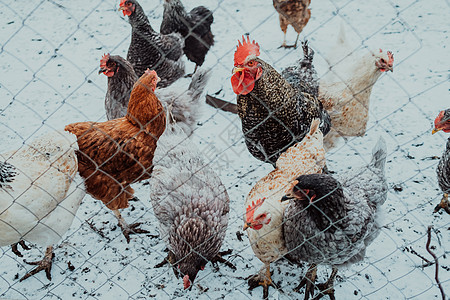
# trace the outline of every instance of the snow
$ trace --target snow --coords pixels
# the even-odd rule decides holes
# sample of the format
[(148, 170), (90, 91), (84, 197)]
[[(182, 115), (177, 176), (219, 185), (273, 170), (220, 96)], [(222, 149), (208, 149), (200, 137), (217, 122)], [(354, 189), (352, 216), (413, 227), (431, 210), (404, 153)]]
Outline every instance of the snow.
[[(360, 48), (392, 50), (395, 58), (394, 72), (382, 76), (372, 90), (369, 127), (364, 138), (351, 138), (327, 154), (329, 168), (337, 173), (370, 161), (371, 150), (380, 135), (385, 138), (389, 152), (386, 171), (390, 189), (382, 214), (383, 227), (379, 236), (368, 249), (364, 261), (339, 272), (335, 286), (337, 299), (441, 299), (434, 277), (434, 266), (422, 267), (423, 262), (415, 252), (432, 261), (425, 248), (428, 225), (434, 226), (431, 244), (439, 259), (439, 277), (446, 292), (450, 292), (449, 217), (444, 213), (431, 213), (442, 196), (437, 184), (435, 168), (444, 148), (447, 137), (443, 132), (431, 136), (433, 120), (440, 110), (448, 108), (449, 82), (448, 57), (450, 21), (445, 13), (449, 8), (449, 1), (382, 0), (378, 1), (314, 0), (311, 5), (312, 17), (300, 37), (307, 37), (316, 52), (315, 65), (321, 76), (327, 72), (326, 53), (334, 43), (341, 22), (351, 29), (346, 33), (354, 50)], [(245, 234), (241, 242), (235, 233), (241, 231), (244, 199), (255, 182), (271, 170), (271, 166), (262, 164), (249, 154), (243, 141), (238, 117), (202, 104), (202, 118), (192, 138), (217, 171), (228, 190), (231, 200), (230, 222), (222, 250), (234, 249), (228, 258), (237, 268), (236, 272), (221, 264), (218, 269), (209, 264), (200, 272), (192, 290), (183, 291), (182, 279), (176, 279), (170, 267), (154, 268), (166, 255), (165, 246), (158, 236), (158, 226), (150, 204), (148, 186), (135, 184), (136, 195), (142, 201), (134, 202), (121, 213), (128, 222), (140, 221), (153, 235), (133, 235), (130, 244), (126, 242), (111, 211), (98, 201), (86, 196), (68, 233), (56, 248), (51, 281), (47, 280), (42, 272), (20, 283), (18, 279), (32, 269), (6, 247), (0, 249), (0, 298), (21, 299), (125, 299), (262, 299), (262, 288), (248, 291), (245, 278), (259, 271), (261, 263), (253, 254)], [(125, 56), (130, 40), (130, 25), (117, 9), (119, 0), (98, 1), (31, 0), (27, 1), (1, 1), (0, 20), (0, 131), (2, 138), (0, 153), (19, 147), (38, 135), (73, 122), (88, 120), (105, 121), (104, 100), (106, 89), (106, 76), (96, 74), (101, 56), (108, 52)], [(232, 102), (236, 100), (229, 82), (236, 43), (242, 34), (248, 33), (261, 45), (261, 57), (280, 71), (302, 55), (299, 49), (277, 49), (284, 37), (278, 26), (278, 16), (269, 1), (231, 1), (183, 0), (187, 9), (203, 4), (214, 11), (213, 32), (217, 41), (207, 56), (204, 68), (212, 68), (212, 77), (206, 89), (208, 93)], [(274, 299), (297, 299), (305, 296), (292, 291), (306, 270), (283, 261), (272, 264), (274, 282), (282, 289), (270, 289), (270, 297)], [(153, 26), (158, 30), (162, 17), (162, 1), (140, 0)], [(44, 250), (35, 248), (23, 255), (29, 262), (40, 258)], [(324, 281), (331, 270), (320, 268), (318, 282)], [(86, 220), (91, 222), (105, 234), (104, 238), (91, 229)], [(295, 40), (296, 34), (290, 27), (287, 37), (289, 44)], [(190, 81), (184, 79), (179, 82), (180, 90), (186, 89)], [(186, 71), (191, 73), (194, 63), (186, 62)], [(69, 261), (76, 268), (71, 272), (68, 266)]]

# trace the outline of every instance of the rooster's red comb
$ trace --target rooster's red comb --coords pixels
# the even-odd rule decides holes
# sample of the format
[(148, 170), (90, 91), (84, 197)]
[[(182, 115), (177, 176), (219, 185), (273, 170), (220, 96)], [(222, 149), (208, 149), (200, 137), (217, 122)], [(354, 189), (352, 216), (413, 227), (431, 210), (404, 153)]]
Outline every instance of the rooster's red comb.
[(261, 206), (264, 202), (265, 198), (261, 198), (263, 199), (258, 199), (256, 202), (252, 201), (251, 205), (248, 206), (246, 210), (246, 221), (248, 222), (252, 222), (253, 220), (254, 213), (257, 208)]
[(250, 42), (250, 39), (248, 35), (246, 41), (243, 35), (242, 37), (242, 43), (238, 39), (238, 45), (234, 55), (234, 66), (243, 64), (248, 56), (252, 55), (259, 56), (260, 54), (260, 49), (259, 44), (254, 41)]
[(121, 0), (119, 6), (121, 7), (125, 5), (123, 4), (127, 1), (125, 0)]
[(388, 65), (392, 67), (394, 62), (394, 57), (392, 52), (390, 51), (387, 52), (388, 59), (389, 57), (388, 64)]
[(104, 54), (101, 59), (100, 62), (100, 66), (101, 68), (105, 68), (106, 66), (106, 64), (110, 58), (110, 54), (108, 53), (109, 54)]

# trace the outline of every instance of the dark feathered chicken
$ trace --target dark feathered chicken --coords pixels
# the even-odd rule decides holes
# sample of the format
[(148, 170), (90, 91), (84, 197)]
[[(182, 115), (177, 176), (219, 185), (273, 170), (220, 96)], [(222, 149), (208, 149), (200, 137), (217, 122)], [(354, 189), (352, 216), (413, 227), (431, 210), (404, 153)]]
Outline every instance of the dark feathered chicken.
[(155, 70), (161, 79), (159, 87), (166, 87), (184, 75), (184, 63), (181, 58), (183, 54), (184, 40), (179, 34), (174, 33), (165, 35), (154, 31), (150, 24), (148, 19), (139, 3), (135, 0), (121, 0), (119, 10), (123, 11), (123, 14), (129, 16), (129, 21), (132, 27), (132, 32), (131, 43), (128, 50), (127, 59), (131, 64), (139, 77), (144, 73), (147, 68)]
[[(209, 76), (207, 71), (201, 70), (194, 75), (187, 91), (182, 91), (179, 86), (174, 85), (164, 88), (159, 88), (155, 90), (155, 94), (166, 109), (170, 106), (170, 114), (167, 114), (167, 123), (171, 123), (175, 122), (184, 130), (187, 135), (191, 135), (198, 121), (199, 105), (200, 96), (205, 88)], [(108, 78), (108, 87), (105, 102), (106, 113), (108, 120), (123, 117), (127, 114), (127, 108), (130, 94), (134, 84), (138, 78), (128, 61), (119, 56), (111, 56), (108, 54), (101, 59), (99, 73), (104, 73)]]
[(100, 67), (99, 74), (102, 73), (108, 77), (108, 84), (107, 93), (105, 99), (105, 107), (107, 118), (108, 120), (120, 118), (126, 116), (130, 94), (134, 84), (138, 79), (138, 78), (131, 64), (126, 60), (120, 56), (116, 55), (111, 57), (110, 54), (105, 54), (100, 61)]
[(237, 96), (238, 113), (242, 122), (242, 127), (247, 147), (252, 155), (258, 159), (270, 163), (274, 166), (280, 154), (295, 143), (302, 140), (305, 135), (309, 130), (312, 120), (318, 117), (321, 121), (321, 130), (325, 135), (329, 130), (329, 116), (321, 107), (320, 103), (313, 95), (301, 92), (294, 87), (271, 66), (259, 58), (259, 45), (247, 37), (247, 42), (243, 37), (243, 43), (239, 42), (234, 58), (234, 67), (231, 81), (233, 89)]
[(211, 31), (211, 25), (213, 22), (213, 15), (212, 11), (203, 6), (194, 7), (188, 14), (180, 0), (164, 0), (164, 9), (163, 20), (161, 24), (160, 31), (163, 34), (169, 34), (175, 32), (181, 34), (185, 39), (184, 52), (188, 59), (192, 61), (196, 64), (194, 74), (197, 69), (197, 67), (202, 65), (205, 59), (205, 57), (210, 48), (214, 43), (214, 37)]
[[(435, 211), (436, 212), (443, 208), (446, 212), (450, 214), (450, 211), (448, 199), (448, 195), (450, 192), (450, 138), (449, 138), (446, 145), (446, 148), (440, 160), (436, 171), (437, 171), (438, 182), (441, 189), (444, 194), (440, 204), (436, 206)], [(444, 110), (446, 111), (441, 111), (435, 120), (435, 127), (432, 132), (433, 134), (441, 130), (448, 133), (450, 132), (450, 109)]]
[(323, 293), (334, 294), (333, 281), (337, 271), (336, 267), (357, 262), (364, 258), (366, 247), (372, 242), (379, 232), (379, 226), (376, 220), (378, 209), (385, 202), (387, 195), (387, 186), (384, 171), (386, 159), (386, 146), (384, 140), (381, 138), (373, 150), (373, 157), (371, 162), (368, 166), (350, 171), (335, 178), (327, 174), (319, 174), (303, 175), (297, 178), (294, 186), (282, 200), (292, 199), (285, 211), (283, 230), (289, 257), (298, 262), (304, 261), (312, 264), (306, 278), (299, 287), (308, 281), (305, 297), (309, 297), (314, 291), (310, 290), (315, 280), (316, 265), (324, 264), (333, 266), (333, 272), (326, 284), (320, 287)]

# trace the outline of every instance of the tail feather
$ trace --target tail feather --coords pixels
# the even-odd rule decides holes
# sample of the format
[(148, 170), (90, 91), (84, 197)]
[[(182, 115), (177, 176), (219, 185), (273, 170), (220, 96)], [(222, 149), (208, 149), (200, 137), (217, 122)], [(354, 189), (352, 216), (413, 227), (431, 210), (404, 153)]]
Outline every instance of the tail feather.
[(184, 130), (187, 135), (191, 135), (195, 125), (197, 123), (200, 103), (200, 98), (205, 88), (209, 78), (209, 71), (199, 69), (193, 76), (187, 92), (166, 102), (166, 106), (169, 126), (172, 124), (176, 123)]
[(380, 137), (377, 143), (374, 147), (372, 151), (372, 158), (371, 165), (372, 165), (376, 168), (380, 169), (383, 173), (384, 174), (385, 167), (387, 154), (387, 150), (386, 143), (383, 137), (380, 136)]

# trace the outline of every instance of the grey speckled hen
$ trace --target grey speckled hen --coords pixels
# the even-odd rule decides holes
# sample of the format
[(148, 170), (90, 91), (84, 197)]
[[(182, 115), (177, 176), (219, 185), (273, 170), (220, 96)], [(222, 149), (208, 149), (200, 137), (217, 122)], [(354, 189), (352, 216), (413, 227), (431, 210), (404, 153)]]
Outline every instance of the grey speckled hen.
[(294, 187), (283, 200), (292, 199), (285, 211), (283, 229), (289, 257), (298, 262), (309, 262), (311, 266), (307, 274), (307, 279), (302, 282), (298, 288), (307, 284), (305, 295), (313, 294), (312, 285), (315, 280), (317, 264), (324, 264), (333, 266), (333, 272), (326, 284), (319, 287), (323, 293), (333, 294), (333, 281), (337, 271), (336, 267), (357, 262), (364, 258), (366, 247), (372, 242), (379, 232), (379, 225), (376, 219), (379, 207), (385, 202), (387, 195), (387, 186), (384, 171), (386, 159), (386, 146), (384, 140), (381, 138), (373, 150), (373, 157), (370, 165), (333, 177), (326, 174), (319, 174), (305, 175), (298, 177)]
[(159, 139), (153, 162), (154, 167), (152, 176), (150, 180), (151, 194), (151, 200), (155, 215), (160, 223), (160, 235), (170, 250), (169, 259), (172, 264), (177, 265), (183, 277), (184, 289), (188, 288), (194, 281), (199, 270), (203, 270), (208, 261), (213, 260), (219, 253), (227, 229), (229, 209), (229, 198), (225, 188), (220, 179), (203, 158), (203, 154), (195, 148), (181, 129), (173, 127), (172, 130), (167, 130)]
[(127, 59), (133, 66), (136, 73), (139, 77), (144, 73), (147, 68), (155, 70), (161, 79), (159, 87), (166, 87), (184, 75), (184, 63), (182, 59), (183, 54), (184, 40), (180, 35), (175, 33), (164, 35), (153, 30), (148, 19), (138, 1), (134, 0), (121, 0), (119, 10), (123, 10), (123, 14), (129, 16), (129, 22), (132, 28), (132, 33), (131, 42), (128, 50)]

